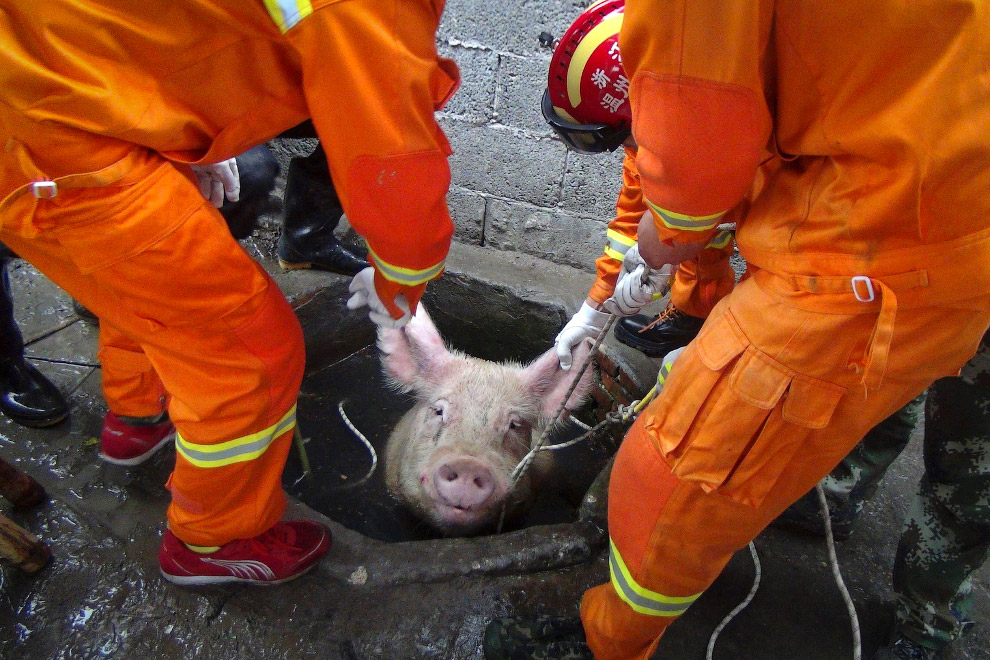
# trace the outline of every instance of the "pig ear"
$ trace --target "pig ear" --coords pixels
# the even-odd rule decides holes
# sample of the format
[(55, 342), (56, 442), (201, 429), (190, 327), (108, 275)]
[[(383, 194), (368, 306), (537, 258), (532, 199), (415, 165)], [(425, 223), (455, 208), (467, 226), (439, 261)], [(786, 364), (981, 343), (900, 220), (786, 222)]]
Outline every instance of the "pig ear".
[(380, 328), (378, 334), (378, 345), (382, 353), (382, 361), (387, 374), (395, 384), (407, 390), (413, 388), (421, 378), (435, 379), (437, 374), (449, 363), (452, 357), (446, 348), (440, 335), (427, 313), (423, 304), (419, 304), (415, 314), (407, 325), (401, 329)]
[[(592, 344), (589, 339), (579, 343), (572, 351), (572, 367), (567, 372), (561, 369), (555, 347), (550, 349), (525, 368), (522, 373), (523, 380), (540, 401), (541, 416), (548, 418), (556, 412), (568, 391), (574, 378), (589, 355)], [(589, 365), (568, 400), (567, 409), (574, 410), (581, 406), (587, 398), (593, 382), (594, 366)]]

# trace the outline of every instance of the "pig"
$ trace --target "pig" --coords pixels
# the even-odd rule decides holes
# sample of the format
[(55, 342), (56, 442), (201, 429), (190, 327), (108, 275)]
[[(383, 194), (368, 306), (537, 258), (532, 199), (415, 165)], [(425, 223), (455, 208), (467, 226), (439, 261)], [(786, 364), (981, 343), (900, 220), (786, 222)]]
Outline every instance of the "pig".
[[(403, 330), (379, 329), (378, 343), (387, 380), (399, 391), (412, 392), (417, 400), (392, 431), (385, 448), (384, 469), (387, 489), (417, 515), (447, 536), (464, 536), (483, 532), (497, 525), (506, 506), (505, 520), (513, 521), (530, 509), (538, 487), (546, 481), (553, 464), (552, 451), (539, 452), (520, 480), (513, 487), (510, 475), (539, 438), (563, 400), (572, 381), (591, 350), (591, 342), (587, 340), (574, 349), (572, 370), (562, 371), (553, 347), (525, 367), (515, 363), (498, 363), (475, 358), (447, 347), (421, 303), (414, 316)], [(567, 409), (574, 410), (586, 400), (592, 384), (594, 370), (589, 366), (569, 399)]]

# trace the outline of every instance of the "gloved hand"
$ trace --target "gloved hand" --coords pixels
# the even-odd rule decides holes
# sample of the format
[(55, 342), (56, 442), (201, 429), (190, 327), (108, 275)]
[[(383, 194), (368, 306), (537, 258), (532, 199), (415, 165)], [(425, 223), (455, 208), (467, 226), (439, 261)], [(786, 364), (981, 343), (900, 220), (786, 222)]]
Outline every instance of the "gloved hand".
[(603, 303), (603, 308), (619, 316), (630, 316), (637, 313), (647, 304), (656, 298), (666, 293), (669, 289), (670, 274), (667, 266), (657, 270), (651, 269), (639, 255), (638, 246), (632, 246), (625, 255), (613, 295)]
[(191, 166), (199, 182), (201, 195), (219, 209), (223, 204), (225, 194), (228, 201), (235, 202), (239, 201), (240, 183), (239, 174), (236, 159), (232, 158), (213, 165), (195, 165)]
[(353, 310), (367, 305), (369, 309), (369, 317), (377, 325), (382, 328), (397, 329), (404, 327), (412, 317), (407, 300), (400, 294), (394, 299), (394, 303), (404, 314), (401, 318), (397, 319), (392, 318), (389, 312), (379, 297), (374, 284), (375, 272), (374, 268), (369, 266), (355, 275), (349, 286), (351, 295), (346, 304), (347, 308)]
[(581, 307), (573, 316), (555, 338), (555, 346), (561, 368), (566, 371), (571, 367), (573, 348), (586, 338), (595, 338), (605, 325), (610, 315), (606, 313), (597, 311), (584, 302)]

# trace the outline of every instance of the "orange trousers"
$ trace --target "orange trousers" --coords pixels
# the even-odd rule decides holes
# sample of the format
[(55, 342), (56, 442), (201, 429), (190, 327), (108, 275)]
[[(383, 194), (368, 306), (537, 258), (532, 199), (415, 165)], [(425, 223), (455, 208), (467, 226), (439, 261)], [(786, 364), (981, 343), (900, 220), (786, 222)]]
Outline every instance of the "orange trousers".
[[(282, 517), (286, 503), (280, 480), (294, 428), (295, 405), (304, 366), (303, 338), (298, 320), (275, 283), (232, 237), (218, 210), (202, 197), (185, 166), (176, 166), (154, 153), (133, 147), (123, 158), (91, 175), (77, 174), (54, 180), (59, 187), (56, 197), (36, 199), (30, 192), (13, 190), (20, 181), (0, 178), (0, 189), (6, 196), (2, 204), (0, 239), (100, 317), (104, 392), (110, 409), (120, 416), (144, 416), (159, 413), (165, 404), (178, 432), (176, 465), (169, 484), (172, 495), (167, 522), (178, 538), (195, 545), (218, 545), (264, 532)], [(23, 151), (17, 177), (27, 169)]]
[[(820, 294), (821, 310), (789, 304), (784, 279), (758, 270), (717, 305), (698, 336), (677, 359), (660, 395), (640, 416), (621, 445), (612, 471), (608, 514), (612, 582), (586, 591), (580, 610), (589, 644), (598, 660), (648, 660), (665, 630), (716, 578), (729, 559), (790, 504), (825, 476), (871, 428), (910, 400), (935, 379), (955, 373), (973, 355), (990, 321), (990, 293), (936, 307), (901, 304), (892, 323), (883, 322), (882, 301), (858, 303), (851, 293)], [(884, 363), (872, 367), (884, 375), (876, 388), (864, 389), (864, 354)], [(888, 353), (871, 350), (877, 328), (892, 330)], [(889, 309), (896, 293), (888, 288), (883, 291)]]
[(730, 263), (730, 258), (733, 252), (733, 241), (730, 235), (721, 247), (708, 246), (693, 259), (678, 265), (671, 282), (670, 301), (677, 310), (699, 318), (707, 318), (716, 304), (731, 292), (735, 283), (735, 274)]

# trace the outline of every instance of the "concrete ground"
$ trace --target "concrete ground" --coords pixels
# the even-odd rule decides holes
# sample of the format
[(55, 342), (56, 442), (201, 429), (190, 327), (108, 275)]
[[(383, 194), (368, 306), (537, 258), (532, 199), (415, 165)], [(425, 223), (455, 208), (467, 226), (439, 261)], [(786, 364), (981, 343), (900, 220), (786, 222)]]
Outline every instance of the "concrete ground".
[[(53, 560), (41, 573), (31, 578), (4, 564), (0, 589), (0, 658), (27, 660), (101, 658), (285, 660), (300, 658), (343, 659), (478, 659), (483, 628), (492, 617), (518, 612), (574, 613), (583, 590), (608, 578), (601, 531), (594, 521), (467, 540), (438, 540), (388, 544), (368, 539), (329, 520), (336, 542), (317, 570), (292, 583), (274, 588), (178, 588), (159, 578), (155, 556), (168, 500), (164, 486), (175, 455), (169, 448), (142, 467), (127, 470), (99, 462), (96, 439), (105, 410), (95, 354), (97, 330), (74, 315), (68, 298), (26, 263), (14, 262), (11, 267), (15, 302), (32, 361), (68, 394), (73, 408), (67, 422), (47, 430), (30, 430), (0, 419), (0, 455), (43, 483), (52, 501), (29, 511), (2, 511), (52, 546)], [(721, 633), (714, 658), (832, 659), (851, 658), (849, 621), (829, 571), (823, 541), (768, 529), (756, 542), (762, 564), (762, 584), (754, 602)], [(838, 546), (839, 559), (863, 626), (864, 657), (869, 658), (887, 634), (892, 611), (889, 572), (902, 516), (920, 471), (917, 442), (895, 463), (852, 538)], [(717, 623), (748, 593), (754, 572), (749, 552), (742, 551), (710, 590), (671, 628), (656, 657), (702, 658)], [(271, 258), (271, 236), (264, 233), (245, 243), (275, 276), (296, 308), (309, 338), (319, 335), (322, 319), (348, 316), (343, 307), (345, 278), (309, 272), (281, 273)], [(492, 251), (485, 278), (517, 277), (508, 287), (531, 298), (539, 288), (530, 269), (541, 268), (574, 303), (587, 281), (588, 274), (565, 267), (546, 273), (546, 264)], [(985, 567), (975, 578), (977, 629), (953, 651), (952, 658), (989, 659), (990, 568)], [(475, 248), (456, 245), (448, 276), (453, 280), (469, 276), (479, 262)], [(316, 512), (294, 502), (290, 516), (321, 518)], [(319, 346), (309, 346), (310, 362), (319, 361)]]

